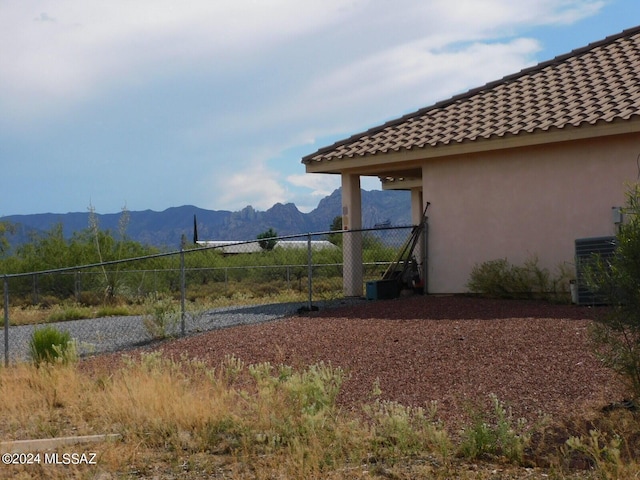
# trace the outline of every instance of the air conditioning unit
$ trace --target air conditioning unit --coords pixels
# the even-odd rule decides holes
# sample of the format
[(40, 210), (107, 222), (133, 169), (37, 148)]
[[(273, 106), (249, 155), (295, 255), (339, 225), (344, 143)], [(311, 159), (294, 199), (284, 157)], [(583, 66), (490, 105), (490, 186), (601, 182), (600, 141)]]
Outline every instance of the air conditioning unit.
[(575, 240), (576, 275), (577, 285), (577, 303), (580, 305), (604, 305), (608, 301), (600, 295), (591, 291), (586, 284), (585, 277), (585, 271), (588, 265), (593, 264), (597, 255), (605, 261), (613, 256), (616, 248), (616, 236), (585, 238)]

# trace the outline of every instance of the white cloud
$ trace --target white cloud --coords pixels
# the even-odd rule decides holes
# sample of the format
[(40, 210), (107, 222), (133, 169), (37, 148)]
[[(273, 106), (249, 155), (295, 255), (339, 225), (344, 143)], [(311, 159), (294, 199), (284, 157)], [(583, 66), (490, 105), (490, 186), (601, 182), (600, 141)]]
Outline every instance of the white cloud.
[[(342, 0), (272, 0), (266, 3), (247, 0), (193, 0), (181, 3), (170, 0), (115, 0), (108, 2), (88, 2), (80, 0), (23, 0), (0, 5), (0, 76), (3, 87), (18, 93), (76, 98), (110, 82), (131, 81), (148, 69), (157, 72), (173, 65), (177, 67), (203, 62), (215, 65), (222, 69), (244, 64), (247, 59), (256, 58), (268, 48), (285, 42), (294, 47), (297, 38), (317, 35), (316, 44), (329, 43), (330, 39), (321, 35), (328, 27), (349, 28), (358, 38), (349, 38), (350, 34), (342, 35), (356, 47), (362, 49), (362, 37), (369, 36), (373, 45), (386, 38), (396, 45), (420, 38), (428, 40), (433, 47), (457, 41), (468, 41), (486, 37), (488, 33), (516, 25), (550, 23), (569, 23), (594, 13), (605, 4), (603, 0), (532, 0), (526, 3), (509, 0), (457, 0), (454, 5), (448, 0), (433, 0), (429, 2), (373, 0), (355, 0), (346, 5)], [(344, 52), (326, 52), (341, 59)], [(348, 22), (362, 20), (356, 29)], [(385, 24), (394, 28), (381, 29)]]
[[(5, 149), (14, 162), (52, 165), (63, 175), (49, 179), (63, 190), (73, 190), (75, 183), (94, 181), (81, 176), (89, 159), (106, 158), (114, 171), (123, 171), (135, 164), (140, 176), (135, 183), (141, 198), (169, 198), (166, 192), (179, 191), (180, 202), (188, 194), (200, 199), (206, 208), (238, 209), (250, 204), (261, 210), (292, 199), (309, 206), (341, 185), (338, 176), (305, 174), (299, 158), (325, 145), (316, 139), (338, 139), (532, 65), (541, 47), (533, 27), (541, 25), (566, 25), (599, 12), (606, 0), (394, 0), (272, 0), (263, 3), (252, 0), (111, 0), (24, 0), (0, 3), (0, 137), (4, 145), (16, 144)], [(143, 191), (147, 172), (163, 172), (150, 192)], [(104, 188), (131, 199), (131, 193), (121, 192), (122, 182), (104, 183)], [(363, 189), (380, 188), (377, 179), (362, 179)], [(308, 201), (300, 201), (300, 191), (306, 191)], [(190, 187), (175, 188), (178, 181)]]
[[(210, 74), (223, 77), (236, 69), (251, 75), (253, 64), (274, 54), (272, 65), (284, 75), (304, 75), (304, 70), (317, 69), (316, 85), (301, 85), (289, 95), (299, 103), (281, 109), (290, 116), (302, 114), (296, 107), (330, 98), (336, 103), (348, 96), (351, 104), (370, 101), (371, 96), (388, 94), (389, 88), (415, 87), (418, 81), (442, 77), (435, 74), (448, 59), (437, 50), (451, 48), (458, 42), (481, 41), (518, 25), (568, 23), (592, 14), (603, 6), (603, 0), (532, 0), (526, 3), (509, 0), (457, 0), (454, 7), (449, 0), (416, 1), (354, 0), (347, 5), (341, 0), (275, 0), (268, 2), (245, 0), (195, 0), (180, 3), (172, 0), (114, 0), (110, 2), (88, 2), (80, 0), (25, 0), (1, 4), (0, 10), (0, 104), (18, 121), (53, 109), (68, 108), (118, 86), (146, 88), (158, 78), (183, 74), (189, 70), (210, 69)], [(277, 61), (284, 52), (293, 52), (302, 47), (309, 51), (308, 62), (288, 68)], [(257, 119), (263, 119), (274, 107), (269, 104), (264, 112), (255, 112)], [(510, 66), (505, 61), (503, 71)]]
[(325, 109), (332, 110), (338, 104), (346, 106), (374, 101), (394, 92), (410, 94), (413, 104), (420, 103), (413, 96), (417, 93), (425, 98), (442, 99), (442, 95), (448, 95), (474, 84), (478, 86), (487, 81), (493, 80), (531, 63), (533, 56), (539, 49), (538, 42), (528, 39), (517, 39), (510, 42), (485, 44), (479, 43), (464, 45), (444, 51), (432, 48), (427, 40), (416, 42), (375, 54), (361, 61), (351, 64), (320, 79), (310, 88), (309, 97), (318, 99)]
[(534, 9), (529, 8), (532, 4), (523, 2), (512, 2), (513, 6), (518, 5), (519, 8), (515, 11), (515, 18), (518, 18), (525, 22), (536, 25), (568, 25), (598, 13), (611, 0), (540, 0)]
[(276, 203), (286, 203), (287, 199), (285, 190), (278, 180), (277, 173), (272, 170), (268, 170), (261, 166), (256, 166), (236, 171), (228, 175), (216, 176), (209, 186), (210, 191), (214, 196), (205, 208), (220, 210), (238, 210), (248, 205), (252, 205), (257, 210), (266, 210)]
[[(336, 189), (340, 187), (342, 178), (338, 175), (328, 174), (296, 174), (287, 176), (286, 181), (297, 187), (302, 187), (311, 190), (311, 196), (321, 198), (331, 194)], [(361, 188), (367, 190), (380, 189), (380, 180), (376, 177), (361, 177)]]
[(433, 0), (427, 3), (438, 23), (438, 30), (455, 35), (460, 39), (467, 40), (515, 31), (518, 27), (544, 25), (566, 25), (595, 14), (606, 5), (607, 0), (531, 0), (527, 1), (499, 0), (456, 0), (455, 3), (448, 0)]
[(231, 0), (176, 2), (172, 0), (116, 0), (109, 2), (89, 2), (78, 0), (24, 0), (0, 5), (0, 82), (6, 103), (19, 96), (22, 110), (31, 98), (31, 110), (51, 100), (79, 100), (112, 83), (133, 82), (150, 74), (197, 65), (209, 64), (222, 70), (241, 65), (259, 52), (300, 35), (307, 35), (350, 14), (340, 0), (313, 0), (302, 2), (275, 0), (268, 2), (255, 2), (248, 0)]
[(332, 193), (336, 189), (340, 187), (341, 180), (339, 175), (305, 174), (296, 174), (294, 175), (289, 175), (286, 179), (288, 182), (297, 187), (302, 187), (311, 190), (310, 197), (315, 197), (316, 200), (324, 197)]

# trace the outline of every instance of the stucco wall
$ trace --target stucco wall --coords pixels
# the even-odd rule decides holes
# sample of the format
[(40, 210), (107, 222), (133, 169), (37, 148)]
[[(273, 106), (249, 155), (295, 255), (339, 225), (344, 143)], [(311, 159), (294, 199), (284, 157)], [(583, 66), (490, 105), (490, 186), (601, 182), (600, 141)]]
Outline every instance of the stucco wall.
[(425, 161), (423, 168), (423, 200), (431, 202), (429, 213), (429, 293), (465, 293), (470, 271), (476, 263), (506, 257), (511, 263), (520, 264), (533, 255), (537, 255), (541, 265), (553, 271), (562, 263), (574, 267), (574, 240), (578, 238), (611, 235), (615, 233), (611, 208), (624, 205), (626, 185), (638, 178), (637, 158), (640, 153), (640, 134), (629, 134), (601, 139), (574, 141), (548, 146), (540, 146)]

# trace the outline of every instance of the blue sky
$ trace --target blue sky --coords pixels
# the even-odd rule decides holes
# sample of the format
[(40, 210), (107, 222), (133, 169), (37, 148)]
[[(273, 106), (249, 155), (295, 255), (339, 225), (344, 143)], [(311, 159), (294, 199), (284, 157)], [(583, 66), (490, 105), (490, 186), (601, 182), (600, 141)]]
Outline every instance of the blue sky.
[[(303, 211), (313, 210), (321, 198), (340, 186), (337, 176), (304, 174), (301, 157), (344, 137), (640, 24), (639, 0), (401, 0), (135, 0), (0, 0), (0, 159), (2, 186), (0, 215), (86, 211), (92, 205), (98, 213), (114, 213), (122, 210), (159, 210), (189, 204), (213, 210), (238, 210), (249, 204), (262, 211), (277, 203), (294, 202)], [(364, 189), (380, 188), (377, 179), (363, 179)]]

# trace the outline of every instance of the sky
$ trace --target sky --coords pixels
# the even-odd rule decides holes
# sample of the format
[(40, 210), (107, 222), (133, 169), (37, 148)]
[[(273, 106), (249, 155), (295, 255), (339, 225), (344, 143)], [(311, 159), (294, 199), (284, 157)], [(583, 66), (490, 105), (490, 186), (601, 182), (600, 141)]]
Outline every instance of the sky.
[[(193, 205), (212, 210), (239, 210), (248, 205), (264, 211), (276, 203), (294, 203), (306, 213), (341, 184), (339, 175), (305, 174), (302, 157), (343, 138), (640, 24), (639, 0), (194, 0), (0, 0), (0, 215), (82, 212), (112, 213)], [(380, 189), (377, 178), (362, 178), (363, 189)]]

